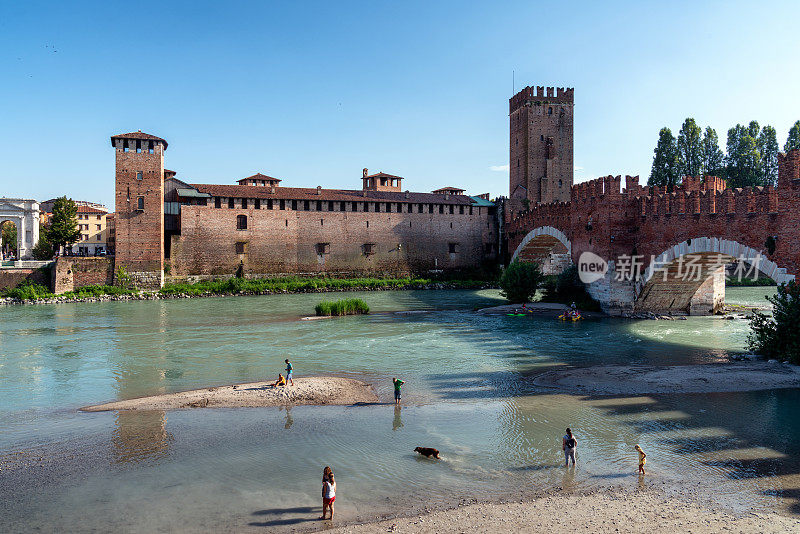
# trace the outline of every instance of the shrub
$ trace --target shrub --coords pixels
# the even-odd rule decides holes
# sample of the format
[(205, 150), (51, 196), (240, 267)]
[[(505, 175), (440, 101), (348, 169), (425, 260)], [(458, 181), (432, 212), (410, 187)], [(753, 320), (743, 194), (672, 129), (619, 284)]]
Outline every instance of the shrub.
[(500, 278), (499, 284), (501, 288), (501, 295), (511, 302), (516, 303), (526, 302), (532, 298), (536, 291), (543, 281), (543, 276), (539, 265), (534, 263), (521, 262), (517, 260), (511, 263), (505, 270)]
[(321, 301), (315, 308), (316, 316), (337, 316), (361, 314), (365, 314), (369, 313), (369, 306), (364, 300), (356, 298), (342, 299), (335, 301)]
[(20, 284), (15, 288), (5, 291), (4, 296), (24, 300), (35, 300), (53, 297), (54, 296), (50, 291), (48, 287), (26, 280)]
[(788, 360), (793, 363), (800, 364), (800, 306), (800, 284), (794, 281), (779, 285), (776, 295), (766, 297), (773, 304), (773, 311), (772, 316), (755, 311), (750, 319), (750, 332), (747, 340), (749, 348), (753, 351), (766, 357), (783, 361)]
[(134, 286), (131, 277), (123, 266), (118, 266), (115, 272), (114, 279), (114, 285), (126, 289), (133, 289)]
[(117, 286), (107, 285), (90, 285), (72, 291), (66, 292), (60, 295), (62, 297), (79, 299), (104, 296), (109, 295), (113, 296), (130, 295), (137, 293), (135, 289), (126, 288)]
[(48, 261), (52, 259), (55, 254), (55, 251), (51, 243), (45, 237), (40, 234), (40, 238), (32, 250), (32, 255), (35, 260), (42, 261)]

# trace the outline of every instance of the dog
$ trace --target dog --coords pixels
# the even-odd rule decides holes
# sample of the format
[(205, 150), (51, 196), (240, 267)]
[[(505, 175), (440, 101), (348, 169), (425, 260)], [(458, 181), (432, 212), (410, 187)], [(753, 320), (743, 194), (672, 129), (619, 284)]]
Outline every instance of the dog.
[(422, 447), (415, 447), (414, 451), (428, 458), (432, 457), (436, 459), (440, 459), (439, 452), (436, 448)]

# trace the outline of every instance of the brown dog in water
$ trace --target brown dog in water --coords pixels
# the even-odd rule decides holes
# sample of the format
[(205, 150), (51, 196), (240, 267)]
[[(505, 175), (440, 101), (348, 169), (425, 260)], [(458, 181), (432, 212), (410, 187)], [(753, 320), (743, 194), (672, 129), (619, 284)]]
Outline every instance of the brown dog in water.
[(433, 457), (440, 460), (439, 452), (437, 449), (426, 447), (416, 447), (414, 450), (420, 454), (425, 456), (428, 458)]

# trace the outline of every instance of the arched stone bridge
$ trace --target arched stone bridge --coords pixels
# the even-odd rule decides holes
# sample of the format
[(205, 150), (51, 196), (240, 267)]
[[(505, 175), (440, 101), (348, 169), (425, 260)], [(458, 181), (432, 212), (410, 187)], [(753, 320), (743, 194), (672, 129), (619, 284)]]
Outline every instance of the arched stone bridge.
[(724, 181), (714, 177), (685, 177), (681, 186), (672, 192), (640, 186), (637, 177), (626, 177), (623, 190), (620, 177), (610, 176), (575, 185), (569, 202), (538, 205), (521, 214), (507, 213), (506, 236), (510, 260), (538, 262), (546, 273), (559, 273), (570, 264), (578, 264), (584, 252), (590, 252), (607, 261), (608, 270), (603, 277), (587, 285), (587, 290), (610, 314), (640, 311), (701, 314), (715, 313), (724, 303), (725, 266), (732, 263), (736, 265), (734, 272), (743, 276), (765, 275), (780, 283), (792, 280), (800, 268), (800, 150), (779, 157), (779, 178), (777, 187), (727, 189)]

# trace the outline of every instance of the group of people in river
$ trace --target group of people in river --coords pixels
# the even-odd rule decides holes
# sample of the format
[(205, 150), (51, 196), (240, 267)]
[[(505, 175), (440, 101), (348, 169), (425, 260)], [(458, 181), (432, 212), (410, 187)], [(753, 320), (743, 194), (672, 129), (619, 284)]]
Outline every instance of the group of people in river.
[[(578, 440), (573, 434), (571, 428), (566, 428), (566, 433), (562, 439), (562, 449), (565, 459), (565, 467), (569, 466), (570, 462), (575, 466), (575, 452)], [(645, 475), (646, 454), (638, 444), (633, 447), (637, 452), (639, 456), (639, 460), (638, 471), (640, 475)]]

